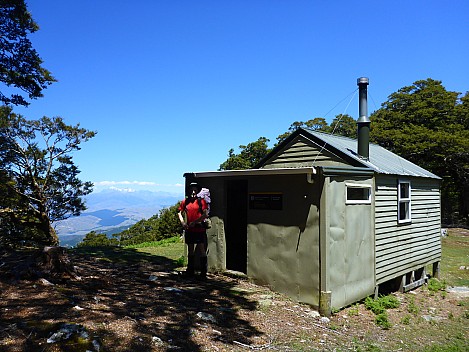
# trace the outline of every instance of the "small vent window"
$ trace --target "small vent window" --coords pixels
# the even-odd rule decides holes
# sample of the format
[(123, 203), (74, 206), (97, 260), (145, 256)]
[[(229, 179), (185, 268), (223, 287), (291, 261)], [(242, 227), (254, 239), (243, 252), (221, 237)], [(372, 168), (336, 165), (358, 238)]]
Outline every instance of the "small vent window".
[(411, 188), (410, 181), (399, 181), (398, 188), (398, 223), (406, 223), (411, 222)]
[(351, 184), (346, 184), (346, 204), (371, 204), (371, 185)]

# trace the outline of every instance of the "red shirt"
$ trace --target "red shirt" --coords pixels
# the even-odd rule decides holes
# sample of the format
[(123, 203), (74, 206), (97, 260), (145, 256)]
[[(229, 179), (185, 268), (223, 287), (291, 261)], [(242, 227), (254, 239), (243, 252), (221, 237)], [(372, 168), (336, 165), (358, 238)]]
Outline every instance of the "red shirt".
[[(186, 220), (188, 225), (198, 219), (201, 215), (200, 210), (199, 203), (196, 198), (191, 201), (191, 198), (187, 198), (181, 202), (178, 210), (182, 212), (185, 209), (187, 219)], [(196, 226), (198, 227), (190, 227), (189, 231), (200, 232), (204, 232), (205, 228)], [(208, 209), (208, 205), (204, 199), (200, 199), (202, 207), (202, 211)]]

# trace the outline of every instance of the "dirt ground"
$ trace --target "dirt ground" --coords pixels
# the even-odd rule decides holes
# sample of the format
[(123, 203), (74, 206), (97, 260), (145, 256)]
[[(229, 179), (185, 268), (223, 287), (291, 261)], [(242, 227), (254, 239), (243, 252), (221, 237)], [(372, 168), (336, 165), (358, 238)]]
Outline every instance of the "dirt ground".
[[(71, 252), (70, 256), (78, 271), (79, 279), (65, 278), (19, 278), (17, 274), (29, 253), (0, 253), (0, 351), (247, 351), (251, 350), (278, 351), (407, 351), (432, 350), (432, 346), (457, 346), (450, 351), (469, 351), (469, 298), (462, 293), (432, 292), (423, 287), (405, 294), (395, 293), (401, 303), (400, 307), (388, 310), (391, 328), (384, 330), (375, 323), (376, 316), (360, 303), (334, 313), (329, 320), (322, 318), (310, 307), (293, 301), (282, 295), (238, 277), (211, 274), (206, 281), (185, 278), (174, 270), (174, 263), (164, 258), (135, 253), (127, 258), (121, 252), (117, 262), (106, 252), (90, 254)], [(71, 337), (64, 336), (64, 327), (72, 327)]]

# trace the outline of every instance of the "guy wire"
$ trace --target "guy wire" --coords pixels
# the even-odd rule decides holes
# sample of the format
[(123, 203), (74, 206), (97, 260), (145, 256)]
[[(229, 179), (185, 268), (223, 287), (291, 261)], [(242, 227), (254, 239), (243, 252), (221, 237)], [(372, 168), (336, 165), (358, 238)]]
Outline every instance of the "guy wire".
[[(335, 131), (338, 126), (341, 119), (345, 114), (348, 108), (356, 94), (358, 90), (358, 88), (352, 92), (345, 98), (343, 99), (330, 110), (326, 115), (331, 111), (338, 105), (351, 95), (352, 95), (348, 103), (336, 124), (332, 132), (330, 133), (333, 135)], [(319, 155), (320, 154), (321, 154), (325, 147), (327, 143), (324, 143), (319, 152), (316, 154), (315, 158), (312, 163), (314, 167), (314, 165)]]

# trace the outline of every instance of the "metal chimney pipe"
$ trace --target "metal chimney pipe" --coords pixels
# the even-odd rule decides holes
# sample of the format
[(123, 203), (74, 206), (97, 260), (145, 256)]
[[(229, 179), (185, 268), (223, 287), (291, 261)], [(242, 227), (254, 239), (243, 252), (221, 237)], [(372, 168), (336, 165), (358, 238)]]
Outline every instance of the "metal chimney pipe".
[(357, 78), (357, 84), (359, 88), (359, 117), (357, 121), (358, 147), (358, 154), (365, 159), (369, 160), (369, 140), (370, 124), (371, 122), (368, 116), (367, 107), (367, 87), (369, 84), (369, 79), (365, 77)]

